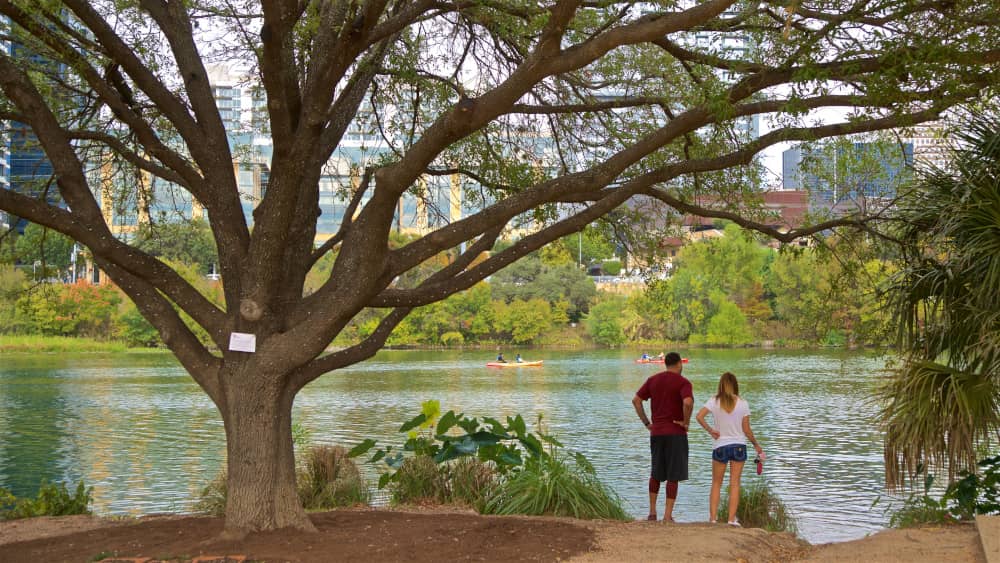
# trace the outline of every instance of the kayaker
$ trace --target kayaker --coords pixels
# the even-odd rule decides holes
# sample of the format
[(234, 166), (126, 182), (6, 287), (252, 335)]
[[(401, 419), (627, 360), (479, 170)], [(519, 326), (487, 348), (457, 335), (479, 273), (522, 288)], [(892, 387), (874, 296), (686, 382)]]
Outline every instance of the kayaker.
[(641, 360), (649, 360), (650, 358), (650, 357), (647, 353), (643, 353), (641, 356)]
[(519, 353), (516, 356), (516, 360), (515, 358), (516, 363), (521, 363), (524, 361)]
[(502, 352), (499, 352), (497, 357), (496, 361), (500, 363), (507, 363), (507, 362), (504, 358)]

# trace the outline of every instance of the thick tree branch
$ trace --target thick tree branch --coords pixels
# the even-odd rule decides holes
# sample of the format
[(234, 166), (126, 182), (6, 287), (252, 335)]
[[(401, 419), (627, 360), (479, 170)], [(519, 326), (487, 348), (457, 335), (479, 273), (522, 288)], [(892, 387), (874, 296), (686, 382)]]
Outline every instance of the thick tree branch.
[(360, 183), (353, 193), (350, 201), (343, 214), (340, 226), (337, 233), (318, 248), (314, 252), (311, 258), (311, 265), (316, 263), (320, 259), (328, 252), (337, 246), (343, 239), (350, 227), (354, 214), (369, 186), (375, 168), (366, 168)]
[(325, 373), (363, 361), (372, 357), (382, 348), (392, 331), (410, 312), (413, 308), (396, 308), (382, 319), (374, 331), (360, 343), (315, 359), (304, 365), (290, 382), (292, 388), (298, 390)]
[[(97, 257), (97, 263), (133, 301), (147, 319), (157, 319), (155, 325), (163, 341), (175, 355), (191, 376), (217, 405), (221, 399), (221, 386), (217, 376), (222, 364), (221, 359), (211, 355), (194, 334), (186, 325), (171, 303), (160, 294), (155, 287), (140, 278), (112, 263)], [(216, 341), (217, 346), (223, 347)]]
[(226, 321), (223, 313), (195, 289), (174, 270), (155, 258), (120, 241), (101, 228), (103, 221), (98, 225), (79, 215), (75, 210), (71, 212), (10, 190), (0, 190), (0, 207), (28, 220), (64, 234), (88, 247), (95, 256), (102, 259), (103, 263), (116, 265), (118, 269), (158, 289), (184, 310), (215, 338), (225, 325)]

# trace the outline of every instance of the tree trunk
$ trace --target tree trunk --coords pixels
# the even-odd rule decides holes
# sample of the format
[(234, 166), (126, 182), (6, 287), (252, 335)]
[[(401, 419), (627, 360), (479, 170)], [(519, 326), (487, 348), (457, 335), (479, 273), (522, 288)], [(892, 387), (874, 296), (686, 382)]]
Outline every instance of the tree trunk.
[(228, 468), (226, 518), (224, 536), (232, 538), (244, 537), (248, 532), (289, 527), (310, 531), (316, 531), (301, 505), (296, 488), (295, 463), (291, 429), (291, 411), (294, 395), (285, 389), (282, 377), (270, 377), (254, 372), (245, 365), (227, 378), (225, 405), (221, 407), (227, 438)]

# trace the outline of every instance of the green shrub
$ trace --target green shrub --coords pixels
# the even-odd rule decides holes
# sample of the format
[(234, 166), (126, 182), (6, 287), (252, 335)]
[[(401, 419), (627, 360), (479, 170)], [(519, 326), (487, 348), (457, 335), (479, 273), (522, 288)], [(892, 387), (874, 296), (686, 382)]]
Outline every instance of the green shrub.
[(903, 505), (892, 512), (889, 522), (890, 527), (897, 528), (904, 528), (928, 524), (940, 524), (954, 521), (944, 502), (936, 500), (925, 494), (923, 495), (912, 495), (903, 501)]
[(925, 466), (918, 467), (917, 475), (923, 475), (923, 494), (910, 494), (903, 502), (901, 507), (894, 510), (890, 516), (890, 527), (903, 528), (926, 524), (938, 524), (972, 519), (978, 514), (993, 514), (1000, 513), (1000, 455), (981, 460), (978, 464), (980, 470), (977, 474), (964, 471), (959, 473), (960, 479), (949, 484), (941, 498), (937, 500), (929, 495), (935, 479), (934, 475), (927, 472)]
[(631, 520), (625, 512), (617, 495), (598, 480), (591, 465), (581, 458), (575, 464), (563, 457), (553, 455), (529, 460), (523, 469), (513, 474), (499, 486), (498, 490), (485, 504), (483, 513), (507, 515), (515, 514), (565, 516), (584, 519), (602, 519)]
[[(737, 518), (744, 527), (761, 528), (770, 531), (783, 531), (796, 532), (796, 526), (793, 518), (780, 498), (772, 492), (766, 482), (758, 479), (749, 484), (744, 483), (740, 490), (740, 500), (737, 512)], [(728, 521), (728, 492), (720, 503), (717, 518), (720, 522)]]
[[(609, 518), (627, 520), (619, 498), (598, 480), (592, 466), (582, 454), (576, 453), (572, 458), (562, 452), (562, 444), (542, 429), (542, 418), (539, 414), (536, 431), (529, 431), (522, 416), (507, 417), (506, 424), (490, 417), (472, 418), (450, 411), (441, 416), (439, 401), (432, 400), (422, 403), (421, 413), (401, 426), (398, 432), (408, 434), (403, 448), (377, 448), (368, 462), (384, 465), (378, 488), (388, 487), (393, 503), (455, 503), (474, 507), (482, 513), (509, 514), (549, 514), (582, 518)], [(376, 441), (368, 439), (351, 450), (350, 457), (362, 456), (376, 447)]]
[(307, 454), (303, 469), (298, 474), (299, 497), (304, 509), (324, 509), (368, 503), (370, 499), (369, 488), (353, 460), (347, 456), (347, 450), (340, 446), (313, 446)]
[(51, 484), (43, 481), (35, 499), (15, 497), (9, 490), (0, 488), (0, 517), (8, 520), (44, 516), (63, 516), (70, 515), (91, 514), (89, 506), (92, 501), (92, 488), (86, 488), (82, 480), (78, 484), (74, 494), (70, 494), (64, 484)]
[(980, 469), (978, 473), (963, 471), (959, 474), (961, 479), (950, 484), (946, 491), (943, 501), (950, 503), (950, 511), (953, 516), (962, 519), (972, 519), (978, 514), (995, 514), (1000, 513), (1000, 455), (984, 458), (978, 464)]
[(459, 346), (463, 345), (465, 340), (463, 335), (459, 332), (455, 331), (449, 331), (441, 335), (441, 343), (445, 346)]
[(604, 275), (611, 276), (616, 276), (620, 273), (622, 269), (622, 263), (618, 260), (610, 260), (602, 262), (601, 268)]

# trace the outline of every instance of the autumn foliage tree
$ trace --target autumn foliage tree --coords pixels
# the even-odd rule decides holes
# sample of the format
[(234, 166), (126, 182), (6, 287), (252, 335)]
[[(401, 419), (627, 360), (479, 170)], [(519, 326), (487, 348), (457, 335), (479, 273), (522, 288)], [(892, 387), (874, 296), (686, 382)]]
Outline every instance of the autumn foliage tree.
[[(863, 226), (869, 217), (852, 216), (779, 234), (745, 196), (754, 188), (753, 156), (775, 143), (872, 131), (936, 119), (947, 107), (973, 99), (995, 84), (1000, 52), (996, 3), (965, 0), (816, 0), (607, 2), (491, 0), (115, 0), (0, 0), (5, 39), (22, 48), (0, 55), (0, 117), (31, 129), (53, 166), (59, 200), (0, 188), (0, 209), (67, 235), (86, 246), (98, 266), (132, 299), (222, 414), (228, 445), (227, 534), (282, 527), (313, 528), (296, 496), (290, 412), (297, 392), (319, 376), (371, 357), (410, 310), (472, 286), (515, 260), (616, 210), (636, 195), (660, 203), (660, 209), (723, 218), (786, 241), (841, 225)], [(100, 209), (103, 187), (97, 169), (113, 170), (123, 178), (154, 178), (186, 193), (205, 210), (218, 253), (225, 303), (216, 306), (165, 262), (115, 236)], [(250, 80), (266, 98), (259, 127), (273, 140), (266, 190), (247, 221), (233, 168), (240, 155), (230, 144), (205, 66), (211, 61), (242, 60), (251, 66)], [(374, 128), (385, 136), (386, 157), (358, 172), (357, 181), (346, 187), (347, 205), (339, 232), (316, 247), (320, 177), (365, 103), (374, 108)], [(402, 197), (426, 197), (425, 179), (445, 176), (462, 181), (468, 214), (396, 248), (388, 243)], [(389, 310), (362, 343), (325, 354), (331, 340), (366, 307)], [(527, 221), (532, 229), (508, 248), (479, 260), (507, 228)], [(329, 254), (335, 255), (319, 287), (303, 290), (312, 265)], [(811, 110), (847, 107), (850, 117), (825, 125), (811, 120)], [(754, 114), (772, 122), (770, 131), (754, 139), (738, 124)], [(403, 287), (394, 282), (445, 251), (452, 254)], [(231, 333), (254, 334), (256, 353), (229, 350)], [(113, 196), (142, 205), (144, 180)], [(731, 36), (752, 47), (740, 52), (719, 49)]]

